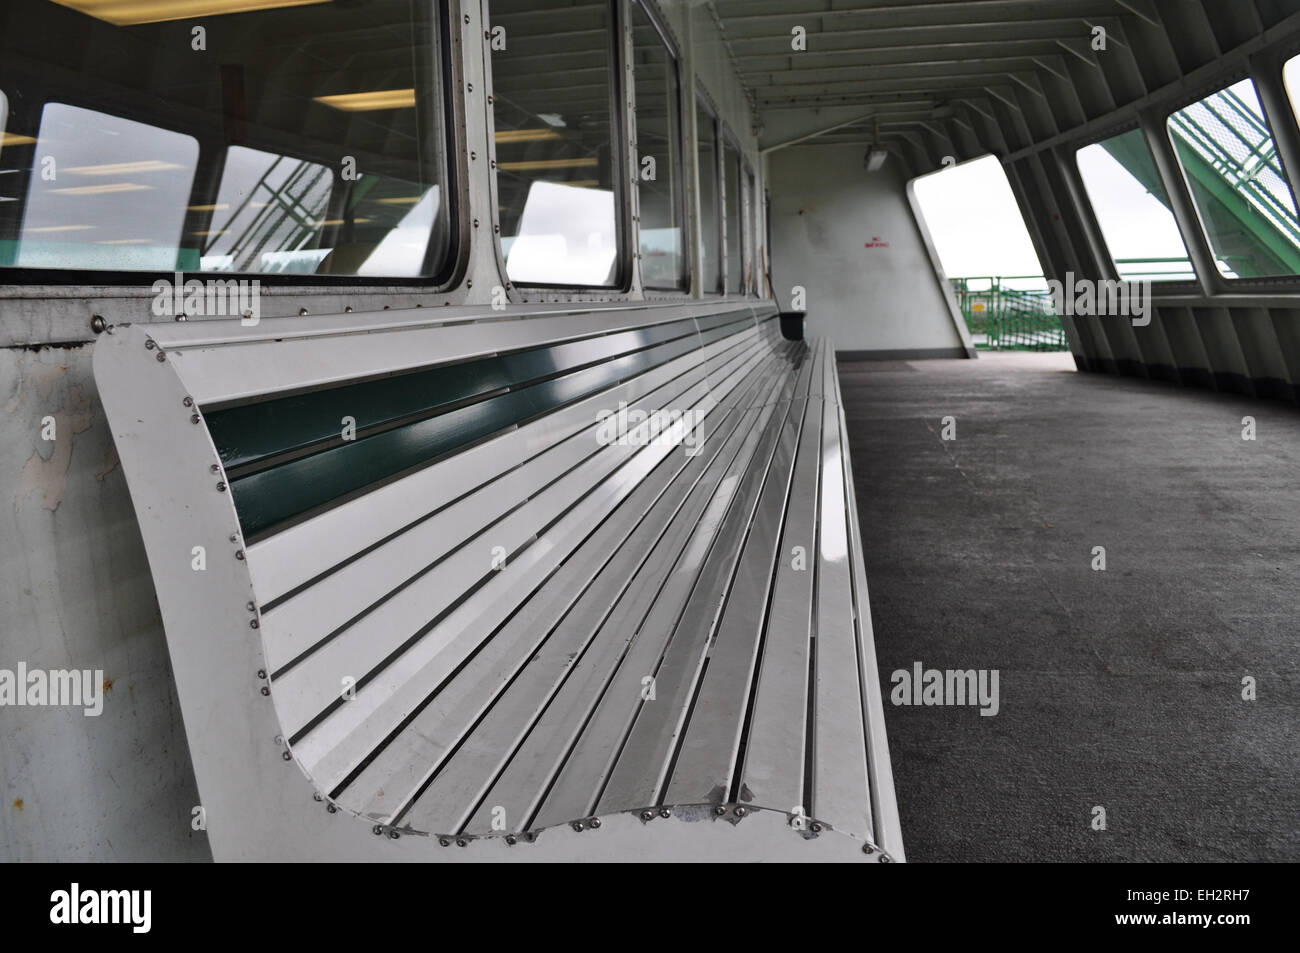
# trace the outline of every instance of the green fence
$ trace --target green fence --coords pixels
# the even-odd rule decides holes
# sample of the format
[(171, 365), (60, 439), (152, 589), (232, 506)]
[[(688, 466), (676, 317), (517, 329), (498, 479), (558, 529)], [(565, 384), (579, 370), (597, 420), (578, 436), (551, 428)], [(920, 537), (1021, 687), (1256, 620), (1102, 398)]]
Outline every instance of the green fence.
[(955, 295), (976, 347), (980, 349), (1004, 350), (1060, 351), (1069, 350), (1063, 327), (1055, 313), (1050, 293), (1045, 290), (1024, 290), (1007, 287), (1005, 282), (1030, 279), (1013, 277), (952, 278)]

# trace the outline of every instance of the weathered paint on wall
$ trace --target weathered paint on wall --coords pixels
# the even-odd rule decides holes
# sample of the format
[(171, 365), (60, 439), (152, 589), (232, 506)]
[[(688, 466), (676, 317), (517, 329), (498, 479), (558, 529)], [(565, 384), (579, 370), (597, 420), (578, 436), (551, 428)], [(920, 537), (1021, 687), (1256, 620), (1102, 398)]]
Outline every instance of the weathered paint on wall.
[(191, 829), (192, 810), (198, 799), (153, 585), (125, 482), (91, 375), (89, 345), (66, 348), (0, 349), (0, 552), (0, 669), (102, 670), (102, 714), (87, 717), (82, 708), (0, 705), (0, 861), (65, 860), (103, 861), (202, 860), (209, 856), (205, 836)]
[(769, 185), (772, 194), (773, 242), (773, 277), (780, 306), (789, 309), (794, 286), (806, 288), (809, 334), (830, 336), (838, 351), (961, 349), (963, 345), (910, 208), (900, 167), (892, 156), (878, 172), (868, 173), (864, 166), (864, 149), (856, 145), (799, 145), (776, 151), (769, 156)]

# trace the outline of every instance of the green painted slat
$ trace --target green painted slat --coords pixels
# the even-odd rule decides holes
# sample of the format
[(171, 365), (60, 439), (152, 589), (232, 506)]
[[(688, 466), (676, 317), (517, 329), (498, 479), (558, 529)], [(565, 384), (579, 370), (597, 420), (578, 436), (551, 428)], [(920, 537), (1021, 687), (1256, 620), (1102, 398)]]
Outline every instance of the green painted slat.
[(206, 413), (208, 427), (227, 472), (254, 467), (281, 455), (340, 444), (344, 417), (353, 417), (358, 438), (370, 431), (408, 418), (425, 417), (493, 392), (674, 339), (694, 335), (693, 324), (689, 320), (522, 351), (306, 393)]
[[(491, 435), (550, 412), (699, 348), (700, 339), (693, 334), (490, 398), (439, 415), (350, 442), (231, 481), (230, 487), (245, 536), (249, 538), (365, 487), (407, 471)], [(737, 332), (724, 327), (708, 333), (724, 337)]]

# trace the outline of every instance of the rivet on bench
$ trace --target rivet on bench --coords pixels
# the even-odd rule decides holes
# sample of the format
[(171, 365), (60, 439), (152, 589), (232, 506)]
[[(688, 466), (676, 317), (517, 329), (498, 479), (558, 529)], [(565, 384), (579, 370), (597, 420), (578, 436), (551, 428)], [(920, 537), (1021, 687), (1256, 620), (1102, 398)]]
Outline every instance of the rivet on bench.
[(450, 840), (446, 838), (440, 838), (439, 841), (440, 846), (445, 847), (450, 847)]
[(326, 809), (328, 813), (333, 814), (337, 813), (338, 809), (336, 805), (332, 803), (326, 803)]
[(165, 362), (166, 358), (164, 353), (160, 351), (156, 357), (157, 362)]
[(249, 601), (246, 605), (247, 611), (255, 611), (256, 605), (254, 601)]
[(396, 830), (390, 830), (388, 834), (389, 838), (395, 840), (400, 837), (400, 833)]
[(220, 492), (224, 492), (226, 489), (226, 482), (218, 482), (216, 485), (217, 490)]
[(824, 827), (821, 822), (813, 822), (809, 828), (812, 833), (820, 833), (823, 831)]
[(742, 806), (737, 806), (734, 812), (737, 817), (742, 817), (746, 816), (748, 812), (746, 808)]
[(727, 809), (725, 805), (718, 805), (715, 809), (715, 814), (718, 816), (722, 816), (727, 813)]
[(235, 559), (242, 561), (246, 558), (243, 550), (238, 550), (235, 554)]
[(652, 820), (654, 816), (654, 811), (647, 810), (642, 812), (640, 816), (643, 821), (648, 822)]
[(601, 827), (601, 822), (599, 818), (591, 818), (588, 822), (588, 826), (592, 829), (597, 829)]
[(504, 839), (507, 846), (514, 846), (517, 842), (517, 838), (513, 835), (507, 835)]
[(467, 846), (467, 840), (461, 838), (456, 840), (456, 846), (463, 848)]
[(873, 845), (869, 843), (864, 843), (862, 849), (862, 851), (866, 854), (870, 855), (874, 853), (875, 849)]
[(282, 754), (282, 759), (286, 761), (292, 761), (292, 756), (291, 752), (286, 750)]
[(670, 809), (665, 807), (660, 809), (659, 814), (660, 817), (666, 819), (670, 817), (672, 813)]
[(270, 688), (264, 685), (261, 689), (261, 694), (265, 696), (269, 696), (270, 692)]
[(250, 628), (254, 629), (258, 629), (260, 624), (257, 619), (253, 619), (249, 621)]
[(191, 396), (184, 397), (182, 402), (185, 407), (192, 407), (194, 402)]
[(196, 425), (199, 424), (201, 419), (197, 413), (191, 416), (191, 422)]
[(573, 830), (577, 832), (581, 832), (585, 829), (585, 825), (580, 821), (573, 821), (572, 826)]
[(263, 680), (267, 677), (265, 669), (259, 669), (257, 673), (257, 677), (259, 680)]
[(372, 829), (372, 833), (377, 836), (382, 836), (384, 832), (383, 826), (379, 825), (375, 825)]

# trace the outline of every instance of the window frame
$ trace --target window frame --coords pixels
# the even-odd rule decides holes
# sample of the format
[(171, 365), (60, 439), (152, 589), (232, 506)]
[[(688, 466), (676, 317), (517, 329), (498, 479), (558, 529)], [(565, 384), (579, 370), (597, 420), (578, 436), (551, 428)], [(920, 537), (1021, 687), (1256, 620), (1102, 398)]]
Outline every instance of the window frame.
[[(452, 291), (464, 278), (471, 252), (471, 238), (464, 213), (469, 203), (469, 176), (465, 160), (468, 150), (463, 96), (456, 94), (463, 86), (463, 64), (455, 54), (452, 33), (457, 26), (448, 0), (428, 0), (433, 37), (413, 38), (414, 49), (424, 55), (435, 85), (434, 102), (440, 101), (442, 150), (439, 172), (446, 201), (447, 251), (438, 274), (418, 276), (377, 276), (243, 272), (184, 272), (194, 278), (256, 279), (265, 287), (312, 287), (331, 294), (349, 288), (396, 288), (436, 293)], [(98, 287), (151, 287), (157, 280), (174, 280), (175, 270), (168, 271), (25, 268), (0, 268), (0, 283), (10, 286), (43, 286), (59, 296), (75, 296), (86, 289)], [(231, 143), (176, 127), (155, 113), (146, 116), (135, 102), (127, 104), (114, 103), (119, 118), (148, 123), (164, 130), (194, 136), (202, 149), (212, 144), (220, 148), (222, 166)], [(89, 108), (78, 96), (84, 94), (84, 86), (76, 87), (61, 79), (42, 88), (45, 101)], [(202, 204), (209, 192), (200, 190), (209, 185), (219, 188), (219, 179), (208, 184), (197, 174), (191, 187), (190, 204)]]
[[(1270, 138), (1278, 155), (1282, 178), (1291, 194), (1293, 207), (1300, 213), (1300, 196), (1282, 158), (1275, 125), (1276, 117), (1270, 115), (1260, 94), (1261, 80), (1251, 69), (1238, 69), (1227, 72), (1197, 87), (1197, 92), (1180, 98), (1161, 111), (1160, 128), (1178, 177), (1177, 185), (1181, 188), (1196, 218), (1197, 232), (1193, 237), (1183, 233), (1184, 244), (1191, 250), (1190, 238), (1195, 238), (1208, 255), (1215, 271), (1207, 278), (1211, 285), (1218, 283), (1235, 293), (1252, 288), (1274, 288), (1280, 285), (1300, 286), (1300, 273), (1230, 277), (1222, 272), (1215, 247), (1187, 170), (1180, 159), (1170, 122), (1174, 115), (1245, 80), (1251, 83), (1261, 110), (1261, 120), (1268, 130)], [(1283, 61), (1276, 78), (1287, 96), (1281, 70), (1286, 65)], [(1171, 184), (1162, 176), (1167, 192)], [(1289, 121), (1297, 122), (1293, 109)]]
[[(689, 294), (693, 278), (693, 240), (690, 236), (693, 231), (689, 226), (691, 217), (685, 184), (687, 167), (685, 110), (687, 106), (686, 86), (680, 51), (653, 3), (648, 0), (627, 0), (630, 4), (640, 8), (659, 36), (672, 62), (676, 78), (677, 104), (677, 146), (675, 160), (680, 187), (677, 202), (681, 225), (681, 256), (677, 286), (648, 285), (640, 268), (642, 289), (667, 294)], [(641, 255), (640, 228), (640, 179), (638, 174), (637, 226), (635, 230), (637, 241), (636, 255)], [(635, 91), (635, 66), (633, 66), (631, 88)], [(639, 149), (639, 132), (636, 128), (634, 116), (633, 126)], [(627, 21), (630, 35), (632, 22), (630, 14)], [(641, 158), (638, 151), (637, 162)]]
[[(722, 222), (722, 237), (724, 252), (722, 259), (722, 282), (725, 295), (747, 296), (745, 285), (747, 242), (746, 238), (745, 181), (747, 162), (743, 148), (727, 123), (719, 119), (721, 135), (718, 149), (722, 191), (719, 205)], [(740, 268), (739, 287), (733, 291), (730, 286), (728, 270), (730, 250), (730, 235), (727, 227), (726, 198), (727, 173), (725, 156), (728, 146), (736, 157), (737, 192), (737, 228), (740, 238)]]
[[(703, 283), (705, 276), (702, 269), (700, 276), (700, 291), (702, 295), (726, 295), (725, 197), (723, 190), (723, 124), (718, 111), (703, 84), (697, 80), (693, 106), (697, 118), (694, 163), (699, 164), (698, 112), (702, 111), (709, 117), (713, 130), (714, 153), (713, 174), (716, 213), (715, 220), (717, 239), (715, 251), (718, 268), (718, 281), (713, 289), (704, 288)], [(702, 251), (704, 241), (704, 214), (702, 205), (697, 199), (699, 232)], [(701, 165), (699, 174), (703, 175), (704, 170)]]
[[(632, 263), (632, 173), (630, 161), (630, 133), (627, 108), (629, 83), (626, 39), (630, 23), (623, 0), (604, 0), (610, 20), (609, 44), (611, 81), (609, 85), (611, 178), (614, 196), (616, 253), (615, 258), (615, 281), (604, 285), (588, 285), (520, 282), (510, 277), (502, 239), (498, 201), (497, 169), (490, 169), (494, 244), (502, 278), (509, 288), (516, 288), (523, 292), (582, 294), (627, 294), (631, 289), (633, 272)], [(488, 111), (487, 136), (491, 142), (496, 134), (495, 111)], [(495, 89), (495, 81), (491, 79), (491, 55), (488, 51), (486, 67), (491, 87)]]
[[(1093, 230), (1098, 249), (1105, 255), (1104, 265), (1109, 269), (1108, 277), (1123, 281), (1135, 281), (1143, 279), (1126, 279), (1120, 275), (1118, 262), (1107, 240), (1093, 200), (1079, 164), (1079, 155), (1082, 150), (1133, 131), (1143, 132), (1141, 124), (1135, 120), (1105, 130), (1071, 145), (1067, 158), (1067, 168), (1078, 184), (1078, 194), (1081, 200), (1081, 209)], [(1187, 256), (1188, 265), (1193, 277), (1154, 281), (1152, 287), (1177, 293), (1183, 293), (1196, 290), (1200, 278), (1191, 249), (1176, 212), (1171, 207), (1170, 212)], [(1165, 178), (1149, 141), (1143, 136), (1143, 142), (1151, 159), (1153, 167), (1172, 206), (1170, 184)]]

